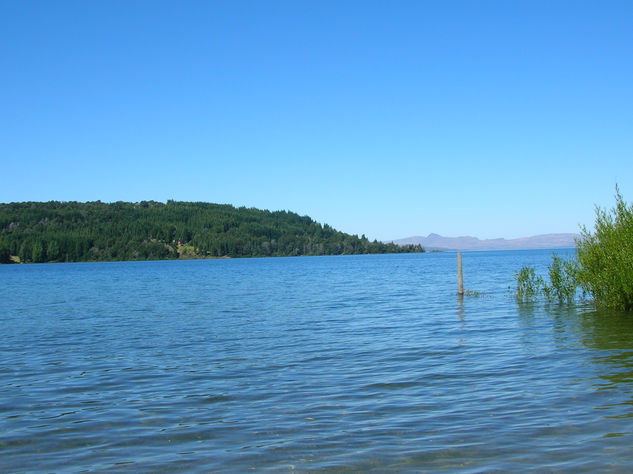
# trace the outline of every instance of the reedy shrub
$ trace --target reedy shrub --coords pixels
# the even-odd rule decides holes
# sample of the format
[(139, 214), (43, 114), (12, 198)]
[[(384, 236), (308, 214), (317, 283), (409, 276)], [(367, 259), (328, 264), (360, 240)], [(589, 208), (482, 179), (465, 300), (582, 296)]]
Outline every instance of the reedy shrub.
[(627, 206), (616, 185), (616, 206), (609, 211), (596, 207), (596, 219), (593, 233), (589, 231), (583, 226), (581, 230), (581, 235), (577, 242), (577, 251), (578, 267), (577, 278), (582, 288), (593, 296), (595, 303), (599, 306), (628, 311), (633, 311), (633, 206)]
[(552, 262), (548, 267), (549, 284), (546, 283), (542, 276), (536, 276), (536, 272), (533, 267), (525, 266), (518, 272), (514, 276), (517, 282), (517, 290), (515, 295), (519, 301), (523, 302), (533, 300), (541, 294), (550, 301), (557, 300), (562, 303), (565, 302), (570, 303), (574, 301), (578, 287), (577, 274), (578, 270), (576, 261), (572, 259), (563, 259), (554, 253), (552, 257)]
[(550, 286), (544, 286), (543, 290), (547, 298), (551, 300), (557, 300), (562, 303), (563, 302), (571, 303), (575, 298), (579, 284), (577, 279), (578, 267), (577, 261), (572, 259), (562, 259), (555, 252), (552, 257), (552, 262), (548, 267)]
[(543, 285), (543, 281), (541, 277), (536, 276), (535, 269), (529, 266), (523, 266), (514, 276), (517, 282), (516, 298), (520, 301), (525, 302), (533, 299), (542, 291)]

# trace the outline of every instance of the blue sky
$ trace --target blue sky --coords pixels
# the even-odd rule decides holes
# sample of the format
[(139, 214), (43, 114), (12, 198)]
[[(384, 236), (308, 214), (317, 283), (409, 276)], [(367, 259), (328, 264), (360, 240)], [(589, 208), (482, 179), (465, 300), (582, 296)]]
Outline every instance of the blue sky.
[(111, 1), (4, 1), (0, 1), (0, 164), (3, 176), (0, 202), (64, 200), (138, 201), (167, 199), (224, 203), (272, 210), (289, 209), (343, 231), (383, 240), (435, 232), (446, 236), (517, 237), (553, 232), (576, 232), (581, 224), (592, 225), (595, 205), (611, 207), (616, 182), (627, 201), (633, 198), (633, 2), (533, 1), (243, 1)]

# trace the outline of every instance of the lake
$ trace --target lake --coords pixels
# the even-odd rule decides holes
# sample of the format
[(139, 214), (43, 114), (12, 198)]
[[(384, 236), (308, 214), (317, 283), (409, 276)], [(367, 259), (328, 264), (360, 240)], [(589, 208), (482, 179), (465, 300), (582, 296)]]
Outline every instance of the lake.
[(541, 302), (520, 305), (513, 297), (513, 273), (528, 263), (543, 272), (553, 251), (464, 252), (464, 286), (479, 296), (456, 297), (456, 253), (217, 260), (19, 265), (0, 265), (0, 472), (102, 471), (116, 469), (124, 472), (286, 470), (311, 471), (371, 470), (390, 471), (630, 471), (633, 467), (633, 315), (597, 311), (589, 304), (566, 306)]

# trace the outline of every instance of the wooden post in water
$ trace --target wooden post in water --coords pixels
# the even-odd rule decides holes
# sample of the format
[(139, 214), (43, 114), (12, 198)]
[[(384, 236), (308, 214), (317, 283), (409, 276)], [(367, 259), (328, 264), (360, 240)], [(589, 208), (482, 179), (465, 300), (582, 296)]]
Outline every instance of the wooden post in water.
[(463, 283), (462, 259), (462, 257), (461, 252), (457, 252), (457, 263), (458, 285), (458, 295), (462, 296), (464, 294)]

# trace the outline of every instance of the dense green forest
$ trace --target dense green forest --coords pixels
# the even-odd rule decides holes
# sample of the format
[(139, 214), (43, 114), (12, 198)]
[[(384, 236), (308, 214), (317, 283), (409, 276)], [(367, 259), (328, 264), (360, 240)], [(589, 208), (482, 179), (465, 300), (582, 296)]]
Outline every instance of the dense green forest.
[(227, 257), (242, 257), (424, 252), (419, 245), (399, 246), (392, 243), (387, 244), (340, 232), (327, 225), (322, 225), (308, 217), (285, 211), (273, 212), (249, 208), (198, 202), (166, 202), (143, 201), (139, 203), (65, 202), (51, 202), (0, 203), (0, 262), (65, 262)]

